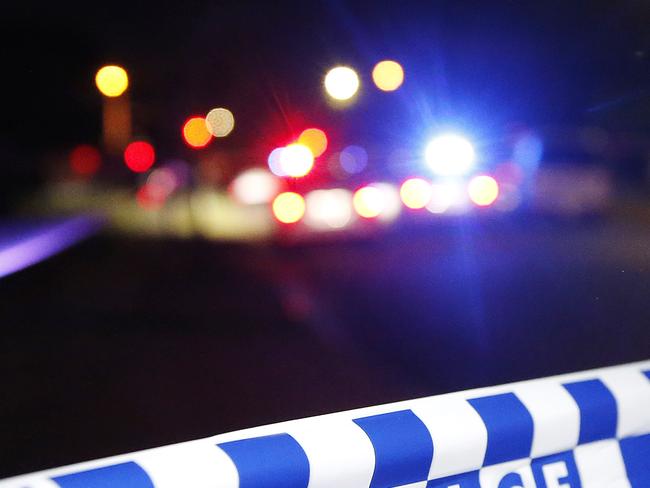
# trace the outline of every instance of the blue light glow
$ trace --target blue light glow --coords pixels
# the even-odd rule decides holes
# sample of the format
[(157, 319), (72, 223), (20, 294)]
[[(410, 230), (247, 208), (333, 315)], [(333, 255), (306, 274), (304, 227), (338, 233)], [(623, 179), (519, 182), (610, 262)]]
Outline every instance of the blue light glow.
[(454, 134), (444, 134), (434, 138), (427, 146), (425, 152), (425, 160), (433, 172), (439, 176), (460, 176), (468, 174), (474, 168), (476, 160), (476, 154), (473, 145), (464, 137)]

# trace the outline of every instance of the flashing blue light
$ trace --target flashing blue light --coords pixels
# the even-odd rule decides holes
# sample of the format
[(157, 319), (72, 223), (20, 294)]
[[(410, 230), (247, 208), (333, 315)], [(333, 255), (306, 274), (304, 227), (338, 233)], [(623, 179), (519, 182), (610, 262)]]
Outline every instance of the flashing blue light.
[(470, 141), (460, 135), (452, 134), (443, 134), (430, 141), (425, 150), (425, 160), (433, 172), (439, 176), (460, 176), (468, 174), (473, 170), (476, 160), (476, 154), (473, 146)]

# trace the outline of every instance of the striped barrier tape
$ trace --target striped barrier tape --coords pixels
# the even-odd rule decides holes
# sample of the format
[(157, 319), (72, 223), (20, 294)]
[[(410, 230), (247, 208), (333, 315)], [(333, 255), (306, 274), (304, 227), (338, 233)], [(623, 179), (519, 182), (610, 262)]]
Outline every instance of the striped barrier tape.
[(650, 487), (650, 361), (449, 394), (280, 423), (26, 475), (0, 481), (0, 488), (238, 488), (366, 488), (370, 487), (433, 488), (597, 488)]

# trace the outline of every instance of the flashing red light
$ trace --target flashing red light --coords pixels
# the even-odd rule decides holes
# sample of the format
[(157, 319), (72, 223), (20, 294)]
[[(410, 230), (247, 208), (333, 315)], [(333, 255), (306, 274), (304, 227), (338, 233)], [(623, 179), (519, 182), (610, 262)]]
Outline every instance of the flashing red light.
[(70, 167), (74, 173), (83, 176), (90, 176), (94, 174), (98, 171), (101, 164), (101, 156), (99, 151), (93, 146), (84, 144), (76, 147), (70, 152), (69, 159)]
[(147, 171), (154, 164), (155, 158), (155, 152), (152, 145), (144, 141), (136, 141), (129, 144), (124, 151), (124, 159), (128, 168), (134, 172), (139, 173)]

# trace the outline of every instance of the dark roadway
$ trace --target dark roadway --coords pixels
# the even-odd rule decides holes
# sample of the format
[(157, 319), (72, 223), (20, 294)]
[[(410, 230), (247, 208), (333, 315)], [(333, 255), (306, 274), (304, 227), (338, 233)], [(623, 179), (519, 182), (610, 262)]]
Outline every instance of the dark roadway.
[(322, 244), (243, 246), (191, 241), (125, 239), (107, 235), (96, 237), (46, 262), (0, 281), (1, 340), (0, 345), (0, 477), (196, 438), (272, 422), (450, 391), (650, 358), (650, 230), (636, 223), (467, 222), (419, 229), (397, 228), (375, 240), (351, 240)]

